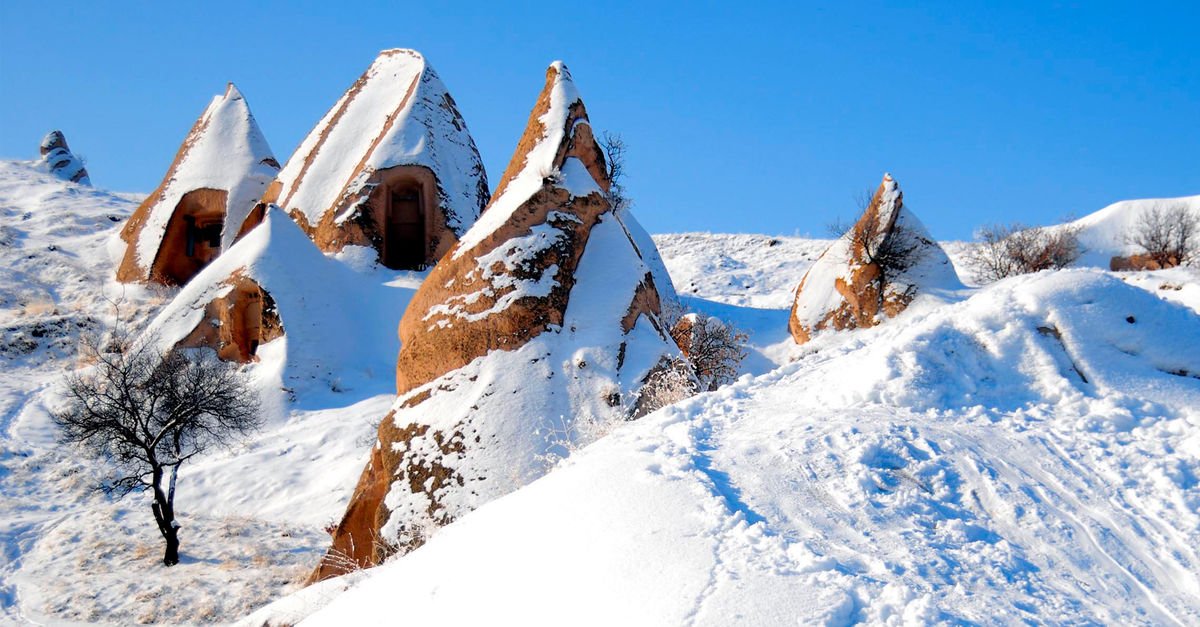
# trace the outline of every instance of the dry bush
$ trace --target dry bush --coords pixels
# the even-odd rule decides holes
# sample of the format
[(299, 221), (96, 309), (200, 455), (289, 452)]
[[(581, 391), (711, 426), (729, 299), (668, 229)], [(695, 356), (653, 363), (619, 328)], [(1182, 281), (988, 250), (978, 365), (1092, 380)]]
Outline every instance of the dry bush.
[(694, 395), (699, 391), (699, 383), (689, 362), (681, 359), (677, 359), (662, 364), (648, 375), (644, 384), (637, 392), (630, 418), (636, 419), (659, 409), (681, 401)]
[(1166, 268), (1190, 263), (1200, 256), (1200, 215), (1193, 214), (1185, 204), (1179, 203), (1167, 207), (1157, 206), (1141, 213), (1131, 230), (1126, 236), (1126, 242), (1144, 250), (1146, 254), (1162, 268)]
[(712, 391), (735, 380), (741, 363), (747, 355), (745, 346), (749, 336), (732, 325), (714, 317), (703, 314), (693, 313), (682, 317), (672, 328), (671, 334), (691, 365), (702, 390)]
[(1051, 269), (1061, 269), (1073, 263), (1083, 251), (1078, 240), (1080, 227), (1067, 225), (1052, 228), (1040, 227), (1026, 227), (1017, 223), (1006, 225), (993, 225), (982, 228), (976, 234), (977, 243), (966, 251), (966, 262), (980, 280), (990, 282), (1017, 275)]

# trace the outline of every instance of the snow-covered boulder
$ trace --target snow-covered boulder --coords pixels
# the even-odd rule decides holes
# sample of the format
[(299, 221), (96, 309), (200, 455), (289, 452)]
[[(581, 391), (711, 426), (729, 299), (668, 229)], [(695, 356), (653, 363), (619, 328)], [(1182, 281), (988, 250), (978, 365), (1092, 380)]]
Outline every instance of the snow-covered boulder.
[(280, 169), (242, 94), (231, 82), (223, 94), (215, 97), (191, 129), (159, 186), (136, 210), (120, 233), (128, 246), (117, 272), (117, 279), (126, 283), (147, 281), (173, 285), (183, 285), (222, 252), (228, 250), (238, 237), (262, 220), (262, 211), (254, 211), (257, 202)]
[(323, 251), (335, 252), (349, 245), (373, 247), (383, 265), (394, 268), (418, 268), (435, 263), (477, 219), (489, 196), (487, 179), (479, 153), (455, 102), (431, 65), (415, 50), (393, 49), (384, 51), (317, 124), (284, 167), (263, 201), (278, 203), (304, 228)]
[(41, 164), (44, 169), (59, 178), (84, 185), (91, 185), (90, 179), (82, 160), (71, 152), (64, 134), (59, 130), (53, 130), (44, 137), (40, 146)]
[(606, 191), (610, 184), (602, 151), (594, 139), (585, 108), (566, 67), (558, 61), (547, 70), (546, 83), (495, 197), (474, 227), (444, 256), (414, 296), (400, 324), (401, 349), (397, 363), (397, 401), (380, 425), (378, 440), (328, 552), (314, 579), (322, 579), (359, 566), (375, 565), (392, 553), (421, 545), (430, 531), (544, 474), (555, 460), (631, 414), (646, 378), (680, 354), (661, 323), (659, 294), (655, 279), (621, 214), (610, 206)]
[(817, 332), (826, 329), (843, 330), (873, 326), (902, 312), (919, 292), (935, 289), (958, 289), (961, 285), (950, 259), (917, 218), (903, 206), (903, 195), (898, 184), (890, 174), (886, 174), (863, 214), (847, 233), (833, 243), (807, 272), (798, 287), (789, 322), (789, 328), (796, 342), (803, 345)]

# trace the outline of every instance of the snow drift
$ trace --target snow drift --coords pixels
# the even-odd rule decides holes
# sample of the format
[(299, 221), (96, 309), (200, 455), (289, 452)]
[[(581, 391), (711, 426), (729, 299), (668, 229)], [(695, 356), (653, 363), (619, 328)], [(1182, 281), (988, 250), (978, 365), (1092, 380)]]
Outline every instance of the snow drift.
[[(303, 623), (309, 626), (371, 621), (403, 608), (406, 619), (464, 624), (517, 620), (527, 624), (673, 624), (722, 625), (974, 622), (1129, 623), (1191, 624), (1200, 618), (1200, 378), (1200, 315), (1098, 271), (1070, 271), (1027, 276), (995, 283), (961, 302), (911, 309), (900, 323), (861, 331), (799, 362), (670, 407), (597, 442), (523, 489), (483, 506), (405, 557), (368, 572)], [(313, 611), (324, 602), (301, 593), (287, 604)]]

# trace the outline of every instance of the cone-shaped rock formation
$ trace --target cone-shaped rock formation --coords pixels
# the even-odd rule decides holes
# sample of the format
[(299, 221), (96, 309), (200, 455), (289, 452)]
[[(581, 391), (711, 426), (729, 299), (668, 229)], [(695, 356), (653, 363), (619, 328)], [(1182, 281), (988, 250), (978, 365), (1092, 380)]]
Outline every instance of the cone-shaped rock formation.
[(127, 243), (127, 250), (118, 269), (117, 279), (125, 282), (148, 281), (172, 285), (183, 285), (224, 250), (228, 250), (239, 236), (260, 221), (263, 213), (252, 210), (280, 168), (241, 94), (231, 82), (223, 95), (216, 96), (191, 129), (158, 188), (140, 205), (123, 228), (121, 236)]
[(90, 179), (82, 160), (71, 152), (64, 134), (59, 130), (54, 130), (47, 134), (42, 141), (40, 148), (41, 162), (48, 171), (59, 178), (84, 185), (91, 185)]
[(325, 559), (312, 577), (317, 580), (378, 562), (391, 553), (420, 545), (431, 530), (544, 474), (555, 459), (591, 438), (597, 428), (618, 423), (633, 413), (641, 387), (651, 374), (677, 358), (678, 350), (661, 325), (659, 293), (653, 274), (620, 212), (611, 209), (606, 191), (610, 184), (602, 151), (594, 139), (585, 108), (565, 66), (557, 62), (548, 69), (546, 83), (495, 197), (478, 222), (438, 264), (414, 296), (399, 326), (402, 345), (397, 364), (398, 400), (380, 425), (378, 440)]
[[(277, 207), (270, 207), (261, 222), (184, 286), (149, 326), (149, 332), (167, 347), (209, 347), (225, 360), (242, 362), (276, 360), (266, 371), (277, 372), (282, 380), (271, 389), (283, 387), (301, 394), (306, 386), (316, 386), (342, 378), (366, 380), (365, 371), (377, 372), (394, 358), (397, 344), (389, 327), (399, 315), (391, 307), (403, 308), (409, 296), (409, 291), (386, 287), (324, 255), (290, 218)], [(377, 303), (379, 308), (348, 308), (347, 303)], [(268, 348), (268, 342), (285, 336), (287, 342)]]
[(850, 230), (827, 249), (804, 276), (797, 291), (789, 322), (789, 328), (796, 342), (803, 345), (817, 332), (826, 329), (840, 330), (874, 326), (904, 310), (920, 291), (934, 288), (951, 289), (961, 286), (949, 258), (916, 217), (903, 206), (903, 196), (898, 184), (888, 173), (883, 180), (863, 214)]
[(480, 156), (456, 104), (432, 67), (414, 50), (395, 49), (384, 51), (314, 128), (287, 163), (263, 201), (278, 203), (304, 228), (321, 249), (332, 253), (349, 245), (373, 247), (383, 265), (394, 268), (419, 268), (436, 262), (475, 221), (488, 199), (488, 184)]

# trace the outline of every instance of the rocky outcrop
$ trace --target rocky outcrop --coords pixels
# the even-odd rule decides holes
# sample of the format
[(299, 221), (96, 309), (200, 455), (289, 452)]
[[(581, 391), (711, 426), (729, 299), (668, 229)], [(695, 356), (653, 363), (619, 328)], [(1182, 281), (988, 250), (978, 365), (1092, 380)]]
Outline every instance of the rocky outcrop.
[(50, 173), (61, 179), (84, 185), (91, 185), (90, 179), (82, 160), (71, 152), (64, 134), (59, 130), (53, 130), (43, 138), (40, 148), (41, 162)]
[(257, 202), (280, 168), (255, 121), (242, 94), (230, 82), (224, 94), (216, 97), (192, 127), (159, 186), (134, 212), (120, 233), (128, 247), (116, 274), (119, 281), (126, 282), (152, 282), (170, 285), (183, 285), (221, 253), (231, 247), (237, 238), (260, 220), (263, 213), (254, 211)]
[(432, 530), (543, 474), (556, 457), (587, 441), (595, 432), (632, 416), (642, 384), (679, 354), (660, 320), (659, 287), (620, 212), (612, 209), (606, 192), (610, 184), (602, 150), (596, 143), (584, 105), (565, 66), (555, 62), (547, 71), (545, 85), (495, 197), (474, 227), (438, 263), (413, 298), (399, 326), (402, 346), (397, 362), (397, 401), (380, 425), (378, 439), (342, 521), (335, 530), (331, 548), (312, 578), (316, 581), (355, 568), (377, 564), (388, 555), (418, 546)]
[(1110, 260), (1109, 269), (1113, 271), (1140, 271), (1145, 270), (1150, 271), (1179, 266), (1179, 260), (1173, 256), (1168, 257), (1163, 261), (1150, 254), (1132, 254), (1127, 256), (1113, 256)]
[(279, 204), (299, 223), (322, 250), (333, 252), (348, 246), (374, 247), (382, 264), (394, 268), (420, 268), (436, 262), (475, 221), (488, 199), (488, 185), (481, 159), (457, 106), (435, 71), (417, 51), (396, 48), (382, 53), (313, 129), (281, 172), (262, 202)]
[(789, 329), (797, 344), (807, 343), (817, 331), (828, 329), (842, 330), (874, 326), (904, 310), (919, 292), (934, 289), (953, 289), (961, 286), (949, 258), (920, 222), (903, 204), (903, 196), (898, 183), (886, 173), (869, 205), (856, 223), (826, 250), (804, 276), (798, 288), (789, 320)]

